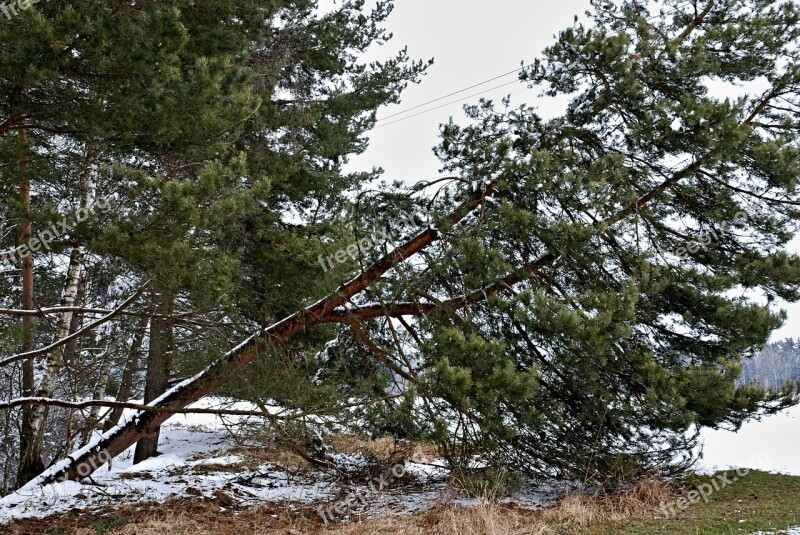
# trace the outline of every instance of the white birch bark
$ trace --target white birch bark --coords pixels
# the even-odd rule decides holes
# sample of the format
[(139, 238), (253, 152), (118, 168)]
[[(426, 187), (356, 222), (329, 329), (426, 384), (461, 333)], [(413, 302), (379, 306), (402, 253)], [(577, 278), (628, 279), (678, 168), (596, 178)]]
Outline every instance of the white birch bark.
[[(81, 246), (73, 248), (70, 258), (70, 262), (61, 301), (61, 307), (74, 307), (79, 290), (83, 269), (83, 264), (85, 256), (85, 248)], [(47, 357), (44, 373), (35, 396), (53, 397), (54, 392), (62, 365), (65, 348), (61, 347), (50, 352)], [(44, 406), (32, 407), (31, 420), (31, 427), (36, 440), (40, 445), (43, 436), (44, 424), (48, 408)], [(74, 311), (69, 311), (59, 312), (55, 336), (55, 342), (69, 336)]]

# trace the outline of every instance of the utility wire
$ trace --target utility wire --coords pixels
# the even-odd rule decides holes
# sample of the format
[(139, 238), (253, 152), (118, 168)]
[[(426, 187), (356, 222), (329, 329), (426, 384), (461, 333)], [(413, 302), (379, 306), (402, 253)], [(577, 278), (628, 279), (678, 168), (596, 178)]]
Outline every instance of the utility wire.
[[(406, 114), (410, 112), (441, 101), (451, 97), (500, 79), (535, 65), (531, 63), (514, 70), (454, 92), (410, 108), (391, 114), (376, 121), (375, 129), (390, 125), (428, 113), (484, 94), (497, 89), (517, 83), (520, 80), (515, 80), (462, 98), (436, 107), (432, 108), (386, 123), (386, 120)], [(687, 0), (676, 5), (673, 10), (665, 13), (661, 13), (648, 17), (644, 17), (647, 21), (669, 15), (673, 15), (681, 11), (681, 9), (693, 3), (692, 0)]]
[(529, 64), (503, 74), (473, 85), (451, 93), (435, 99), (393, 114), (387, 116), (377, 120), (376, 122), (379, 123), (394, 117), (396, 117), (429, 105), (446, 99), (453, 96), (470, 90), (513, 74), (519, 73), (523, 69), (533, 66), (533, 64)]
[(479, 96), (497, 89), (505, 87), (510, 85), (519, 83), (519, 79), (503, 84), (462, 98), (436, 107), (428, 109), (418, 113), (395, 120), (390, 122), (377, 125), (375, 129), (387, 126), (401, 122), (448, 106), (459, 103), (474, 97)]

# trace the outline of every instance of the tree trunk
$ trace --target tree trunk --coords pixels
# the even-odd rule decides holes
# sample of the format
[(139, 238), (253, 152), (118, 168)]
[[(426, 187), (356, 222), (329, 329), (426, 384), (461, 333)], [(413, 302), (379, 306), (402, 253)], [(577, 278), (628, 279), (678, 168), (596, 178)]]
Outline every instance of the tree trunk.
[[(1, 446), (3, 458), (2, 485), (0, 485), (0, 497), (6, 496), (11, 489), (11, 486), (14, 480), (13, 469), (14, 471), (13, 461), (15, 457), (14, 453), (15, 443), (11, 440), (3, 442)], [(6, 411), (2, 418), (3, 424), (3, 436), (10, 438), (14, 430), (12, 423), (12, 411)], [(7, 374), (8, 384), (2, 386), (9, 392), (14, 392), (14, 378), (12, 374)]]
[[(146, 318), (143, 318), (137, 331), (129, 352), (128, 359), (121, 380), (118, 392), (116, 397), (116, 401), (121, 402), (125, 402), (129, 401), (132, 391), (135, 374), (138, 369), (141, 358), (141, 350), (147, 329), (148, 322)], [(107, 431), (118, 424), (124, 412), (123, 408), (114, 408), (104, 425), (104, 431)]]
[[(33, 424), (35, 407), (22, 409), (22, 418), (20, 430), (20, 459), (18, 468), (16, 486), (20, 487), (39, 474), (44, 468), (40, 455), (36, 455), (36, 433)], [(34, 261), (32, 251), (22, 257), (22, 308), (28, 310), (34, 310)], [(30, 184), (26, 179), (21, 185), (21, 194), (23, 209), (19, 239), (18, 244), (29, 244), (32, 234)], [(22, 396), (33, 396), (35, 387), (34, 366), (34, 358), (23, 361), (22, 367)], [(34, 330), (35, 320), (33, 316), (27, 316), (22, 319), (23, 335), (22, 352), (28, 352), (34, 350)], [(26, 166), (23, 160), (22, 167)], [(22, 134), (24, 140), (24, 130)]]
[[(60, 465), (40, 475), (31, 485), (42, 485), (67, 480), (77, 480), (86, 477), (143, 438), (155, 431), (173, 415), (168, 410), (184, 408), (210, 394), (225, 382), (235, 372), (259, 358), (265, 346), (284, 341), (329, 317), (337, 308), (345, 306), (351, 298), (368, 288), (395, 265), (412, 257), (439, 239), (439, 231), (431, 227), (386, 255), (357, 277), (343, 285), (325, 298), (256, 333), (196, 376), (173, 387), (151, 405), (164, 411), (143, 411), (123, 424), (113, 428), (84, 448), (70, 455), (71, 462)], [(492, 195), (492, 189), (482, 192), (475, 192), (444, 220), (449, 224), (456, 224), (480, 205), (486, 195)]]
[[(225, 382), (231, 374), (257, 359), (266, 345), (283, 341), (319, 322), (332, 313), (337, 307), (344, 306), (348, 300), (368, 287), (395, 264), (413, 255), (438, 239), (438, 230), (428, 229), (416, 238), (389, 254), (371, 268), (324, 299), (253, 335), (198, 375), (177, 385), (151, 405), (157, 408), (171, 409), (184, 408), (210, 394)], [(76, 480), (87, 476), (143, 438), (158, 430), (160, 426), (173, 415), (168, 412), (148, 412), (141, 412), (125, 423), (112, 429), (86, 447), (71, 455), (72, 462), (42, 474), (33, 484), (40, 485), (66, 480)]]
[[(43, 470), (42, 448), (48, 412), (48, 406), (33, 406), (30, 411), (28, 425), (23, 425), (27, 435), (25, 446), (21, 444), (20, 463), (18, 486), (27, 482)], [(70, 261), (60, 303), (61, 307), (74, 307), (77, 303), (84, 272), (85, 247), (79, 245), (73, 247), (70, 256)], [(44, 373), (38, 388), (33, 395), (41, 397), (52, 397), (67, 353), (67, 348), (60, 348), (48, 353)], [(85, 208), (94, 203), (94, 184), (89, 166), (90, 153), (87, 151), (87, 161), (82, 178), (83, 198), (82, 207)], [(58, 341), (70, 335), (75, 315), (72, 311), (59, 312), (54, 341)], [(26, 206), (27, 216), (27, 229), (23, 228), (23, 233), (29, 241), (32, 234), (30, 218), (30, 193), (28, 184), (27, 189), (28, 202)], [(30, 275), (29, 288), (25, 289), (30, 295), (32, 310), (33, 278), (33, 260), (31, 252), (28, 256)], [(32, 362), (30, 384), (34, 383)], [(31, 346), (29, 350), (33, 350), (33, 342), (31, 338)]]
[[(21, 457), (26, 459), (25, 466), (43, 466), (42, 455), (42, 449), (45, 429), (48, 412), (48, 406), (33, 406), (30, 416), (30, 428), (31, 438), (22, 452)], [(74, 307), (79, 290), (85, 254), (85, 248), (77, 247), (72, 250), (69, 267), (61, 300), (61, 307)], [(48, 353), (44, 374), (35, 395), (46, 398), (53, 397), (56, 385), (63, 364), (64, 348), (58, 348)], [(54, 341), (68, 337), (72, 323), (73, 312), (67, 311), (59, 313)], [(29, 474), (28, 480), (36, 474)], [(23, 463), (20, 464), (22, 474)]]
[[(72, 393), (72, 399), (77, 399), (78, 395), (77, 374), (77, 370), (83, 369), (80, 362), (81, 350), (79, 343), (79, 338), (75, 338), (66, 343), (64, 361), (67, 370), (73, 372), (70, 374)], [(76, 433), (72, 431), (77, 428), (77, 418), (75, 412), (70, 410), (67, 418), (68, 432), (67, 430), (63, 455), (67, 455), (72, 450), (74, 439)], [(84, 272), (80, 282), (80, 290), (75, 302), (75, 306), (79, 307), (85, 303), (86, 297), (86, 278)], [(74, 313), (72, 319), (70, 326), (70, 336), (80, 329), (82, 322), (82, 314)]]
[[(149, 404), (166, 392), (168, 386), (170, 367), (170, 360), (173, 347), (173, 322), (169, 318), (173, 311), (173, 299), (171, 295), (163, 294), (158, 316), (151, 319), (151, 325), (144, 397), (144, 403)], [(137, 464), (157, 455), (157, 451), (160, 433), (160, 426), (149, 431), (147, 436), (138, 441), (133, 462)]]

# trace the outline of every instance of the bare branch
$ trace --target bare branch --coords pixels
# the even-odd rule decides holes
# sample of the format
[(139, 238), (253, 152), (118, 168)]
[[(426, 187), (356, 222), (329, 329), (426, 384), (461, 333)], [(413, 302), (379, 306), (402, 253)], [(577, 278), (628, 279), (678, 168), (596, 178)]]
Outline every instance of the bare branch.
[(712, 174), (701, 171), (702, 174), (713, 181), (726, 188), (741, 194), (761, 200), (767, 203), (772, 204), (795, 206), (800, 206), (800, 202), (788, 199), (780, 199), (761, 194), (742, 188), (733, 185), (720, 179)]
[(411, 374), (411, 370), (407, 371), (396, 365), (389, 357), (389, 352), (377, 344), (364, 330), (358, 321), (351, 320), (347, 322), (355, 336), (365, 344), (373, 353), (378, 360), (400, 376), (410, 382), (416, 384), (420, 380)]
[(35, 397), (17, 398), (6, 401), (0, 401), (0, 410), (6, 410), (31, 406), (45, 406), (81, 410), (97, 407), (111, 408), (120, 410), (129, 409), (143, 412), (177, 414), (208, 414), (224, 416), (254, 416), (280, 420), (292, 420), (328, 413), (335, 413), (345, 409), (362, 406), (398, 398), (404, 394), (395, 394), (374, 399), (370, 399), (315, 411), (307, 411), (285, 415), (272, 413), (261, 410), (249, 410), (186, 408), (170, 408), (126, 402), (103, 400), (69, 401), (58, 399)]
[(144, 291), (149, 285), (151, 281), (147, 281), (129, 298), (119, 307), (109, 314), (95, 321), (76, 331), (72, 334), (57, 341), (45, 347), (35, 350), (7, 357), (0, 361), (0, 368), (15, 362), (46, 354), (66, 344), (72, 340), (80, 337), (84, 335), (88, 332), (120, 315), (122, 311), (135, 301)]
[[(30, 310), (26, 309), (4, 309), (0, 308), (0, 316), (19, 317), (28, 317), (33, 316), (44, 317), (48, 315), (53, 315), (65, 312), (73, 312), (83, 314), (111, 314), (116, 311), (109, 309), (85, 307), (64, 307), (58, 306), (56, 307), (47, 307)], [(234, 324), (229, 322), (215, 321), (205, 321), (188, 319), (199, 314), (196, 312), (191, 312), (169, 315), (154, 313), (143, 311), (131, 311), (125, 310), (117, 312), (119, 315), (124, 316), (150, 318), (164, 318), (180, 324), (186, 324), (211, 327), (212, 326), (234, 326)], [(215, 311), (211, 311), (207, 313), (212, 313)]]
[(183, 408), (179, 409), (152, 406), (134, 403), (103, 400), (71, 401), (50, 398), (26, 397), (0, 402), (0, 409), (11, 409), (32, 406), (46, 406), (82, 410), (98, 407), (121, 409), (129, 409), (147, 412), (178, 414), (206, 414), (240, 416), (265, 416), (262, 411), (254, 410), (200, 409)]

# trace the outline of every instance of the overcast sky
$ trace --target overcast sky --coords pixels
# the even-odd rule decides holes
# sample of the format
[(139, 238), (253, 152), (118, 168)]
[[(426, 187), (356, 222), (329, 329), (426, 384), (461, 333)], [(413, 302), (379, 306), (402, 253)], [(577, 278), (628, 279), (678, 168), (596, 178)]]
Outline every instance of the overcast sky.
[[(530, 63), (553, 41), (556, 33), (572, 23), (574, 15), (582, 15), (589, 6), (589, 0), (561, 0), (554, 2), (515, 0), (494, 0), (490, 7), (484, 2), (457, 0), (399, 0), (387, 26), (395, 36), (386, 49), (377, 49), (375, 57), (384, 57), (399, 46), (407, 45), (411, 56), (420, 59), (432, 58), (436, 61), (420, 84), (408, 88), (400, 105), (384, 108), (379, 113), (379, 119), (408, 109), (515, 70), (524, 62)], [(351, 160), (350, 169), (368, 169), (374, 166), (384, 168), (386, 180), (398, 179), (410, 183), (439, 176), (439, 163), (431, 151), (438, 141), (439, 125), (453, 117), (457, 122), (466, 123), (462, 109), (464, 102), (474, 103), (482, 97), (499, 101), (503, 96), (512, 95), (512, 106), (523, 102), (539, 106), (543, 116), (558, 112), (553, 104), (534, 101), (536, 94), (521, 84), (514, 84), (515, 74), (509, 75), (408, 113), (381, 121), (370, 135), (371, 143), (365, 154)], [(774, 334), (773, 339), (800, 336), (800, 305), (791, 305), (788, 324)], [(455, 101), (459, 102), (413, 117), (408, 116)], [(471, 96), (489, 90), (479, 96)]]

